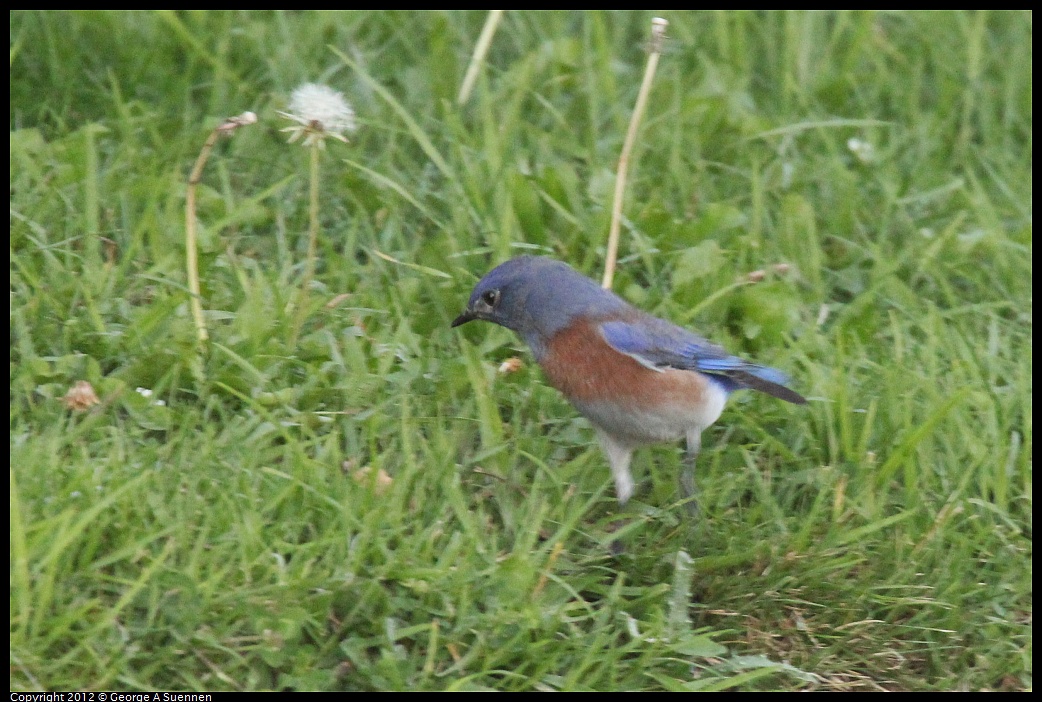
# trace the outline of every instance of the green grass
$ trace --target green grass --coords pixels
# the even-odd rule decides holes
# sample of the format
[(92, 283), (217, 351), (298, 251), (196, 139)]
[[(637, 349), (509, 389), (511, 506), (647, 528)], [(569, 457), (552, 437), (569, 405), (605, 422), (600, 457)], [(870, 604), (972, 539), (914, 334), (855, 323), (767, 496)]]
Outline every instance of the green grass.
[[(807, 408), (741, 392), (706, 437), (699, 468), (703, 517), (692, 522), (676, 498), (679, 446), (638, 452), (636, 499), (619, 511), (593, 431), (543, 379), (518, 338), (488, 324), (449, 330), (476, 280), (494, 264), (523, 251), (555, 256), (600, 278), (615, 165), (643, 70), (650, 13), (506, 13), (469, 104), (454, 103), (485, 13), (17, 12), (11, 13), (11, 425), (11, 688), (44, 690), (433, 689), (1027, 689), (1031, 688), (1032, 222), (1032, 15), (1028, 13), (669, 13), (670, 30), (631, 173), (616, 290), (637, 304), (794, 376)], [(324, 81), (349, 96), (362, 126), (349, 145), (330, 143), (323, 157), (319, 264), (300, 342), (290, 345), (307, 244), (307, 153), (278, 132), (289, 91), (304, 81)], [(184, 264), (184, 179), (211, 128), (248, 108), (262, 119), (218, 144), (200, 186), (201, 276), (211, 344), (196, 349)], [(102, 404), (72, 413), (59, 401), (72, 384), (90, 381)], [(520, 373), (497, 375), (497, 364), (516, 354), (526, 361)], [(870, 142), (875, 156), (862, 162), (847, 140)], [(769, 271), (762, 283), (736, 285), (752, 270)], [(380, 469), (394, 481), (384, 493), (374, 483)]]

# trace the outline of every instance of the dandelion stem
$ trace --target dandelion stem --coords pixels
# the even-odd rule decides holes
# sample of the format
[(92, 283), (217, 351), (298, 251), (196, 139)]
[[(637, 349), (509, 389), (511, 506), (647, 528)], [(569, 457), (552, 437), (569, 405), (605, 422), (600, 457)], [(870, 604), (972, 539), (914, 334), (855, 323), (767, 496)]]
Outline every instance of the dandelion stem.
[(186, 260), (189, 290), (191, 295), (190, 304), (199, 342), (204, 343), (209, 339), (203, 315), (198, 267), (196, 212), (196, 192), (202, 173), (213, 147), (221, 132), (219, 126), (210, 133), (195, 163), (188, 180), (186, 196)]
[(630, 156), (633, 150), (639, 126), (646, 108), (648, 98), (664, 40), (667, 21), (661, 18), (652, 18), (652, 37), (648, 61), (620, 156), (615, 184), (614, 197), (605, 266), (605, 270), (602, 287), (609, 290), (612, 286), (618, 253), (619, 237), (623, 202)]
[(308, 312), (309, 293), (315, 270), (319, 227), (319, 195), (321, 142), (316, 142), (310, 145), (310, 163), (309, 234), (307, 254), (304, 276), (301, 287), (290, 344), (291, 348), (295, 346)]
[(186, 263), (189, 289), (191, 296), (190, 304), (199, 342), (204, 343), (209, 339), (203, 315), (198, 267), (196, 200), (197, 187), (214, 145), (221, 134), (229, 134), (239, 127), (254, 123), (258, 120), (253, 112), (245, 112), (240, 115), (226, 119), (210, 133), (199, 154), (187, 181), (185, 210), (186, 214), (185, 230), (186, 234)]
[(309, 312), (309, 294), (315, 271), (319, 222), (320, 155), (327, 138), (348, 142), (345, 133), (355, 130), (355, 114), (342, 94), (325, 85), (313, 83), (307, 83), (296, 88), (292, 93), (288, 112), (278, 113), (292, 121), (293, 125), (281, 131), (290, 132), (289, 143), (302, 138), (302, 145), (310, 148), (310, 163), (309, 176), (310, 184), (308, 246), (304, 274), (295, 307), (289, 343), (291, 347), (295, 347)]
[(501, 10), (491, 10), (488, 15), (471, 58), (470, 62), (458, 95), (457, 104), (462, 105), (466, 103), (477, 79), (479, 70), (489, 49), (493, 37), (505, 11)]

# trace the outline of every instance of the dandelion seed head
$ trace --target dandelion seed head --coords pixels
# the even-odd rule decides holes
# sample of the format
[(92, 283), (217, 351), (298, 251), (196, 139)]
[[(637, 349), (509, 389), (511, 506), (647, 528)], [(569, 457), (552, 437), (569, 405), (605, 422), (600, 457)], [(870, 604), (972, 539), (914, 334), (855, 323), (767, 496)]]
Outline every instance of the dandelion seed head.
[(68, 409), (80, 411), (84, 411), (95, 405), (99, 404), (100, 400), (92, 386), (88, 381), (81, 380), (76, 382), (74, 386), (70, 389), (62, 399), (62, 401)]
[(652, 27), (651, 50), (655, 53), (661, 53), (666, 35), (666, 30), (669, 23), (666, 19), (659, 17), (654, 17), (652, 20)]
[(256, 123), (258, 119), (256, 114), (250, 111), (248, 111), (236, 116), (227, 118), (222, 124), (217, 127), (218, 132), (229, 133), (240, 127), (250, 125)]
[(873, 164), (877, 159), (876, 152), (873, 144), (865, 140), (854, 138), (850, 138), (847, 142), (847, 147), (862, 164)]
[(314, 144), (323, 145), (325, 138), (329, 137), (346, 142), (345, 132), (353, 132), (356, 128), (355, 113), (341, 93), (325, 85), (312, 83), (307, 83), (296, 88), (292, 93), (287, 112), (278, 112), (282, 116), (295, 122), (296, 125), (281, 130), (290, 133), (289, 142), (291, 143), (303, 137), (303, 145), (308, 146)]
[(352, 472), (352, 478), (358, 483), (364, 485), (372, 485), (374, 492), (378, 495), (384, 494), (390, 487), (393, 483), (391, 476), (382, 468), (377, 469), (375, 479), (371, 477), (373, 470), (371, 466), (365, 466)]
[(502, 362), (497, 371), (501, 374), (511, 374), (519, 371), (523, 367), (523, 363), (521, 359), (517, 357), (512, 357)]

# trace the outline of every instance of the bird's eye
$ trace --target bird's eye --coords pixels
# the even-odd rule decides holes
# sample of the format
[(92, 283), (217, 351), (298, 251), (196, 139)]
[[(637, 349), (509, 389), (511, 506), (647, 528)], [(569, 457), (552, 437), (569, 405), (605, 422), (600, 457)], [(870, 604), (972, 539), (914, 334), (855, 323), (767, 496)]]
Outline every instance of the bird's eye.
[(489, 290), (482, 294), (481, 300), (490, 307), (494, 307), (498, 302), (500, 298), (500, 294), (499, 290)]

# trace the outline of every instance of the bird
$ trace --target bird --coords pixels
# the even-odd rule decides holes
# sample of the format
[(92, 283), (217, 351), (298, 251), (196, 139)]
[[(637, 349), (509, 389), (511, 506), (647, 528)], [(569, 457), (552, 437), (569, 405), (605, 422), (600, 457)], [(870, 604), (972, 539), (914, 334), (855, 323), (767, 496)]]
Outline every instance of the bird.
[(731, 392), (748, 387), (794, 404), (806, 404), (806, 398), (788, 387), (789, 378), (781, 371), (744, 360), (688, 330), (639, 309), (561, 261), (547, 257), (524, 255), (506, 261), (488, 272), (474, 287), (464, 311), (451, 322), (452, 329), (476, 319), (493, 323), (515, 331), (528, 346), (547, 379), (592, 425), (611, 469), (619, 505), (625, 505), (635, 490), (630, 466), (635, 449), (646, 445), (686, 438), (686, 457), (679, 481), (681, 494), (690, 512), (697, 514), (695, 463), (701, 448), (701, 433), (719, 418)]

